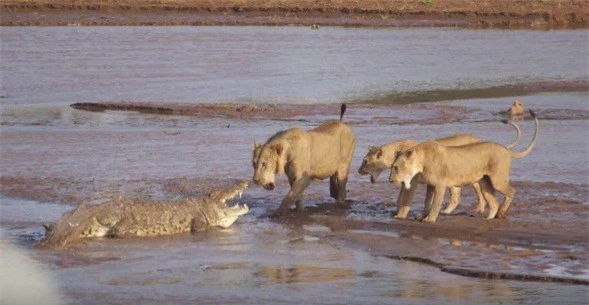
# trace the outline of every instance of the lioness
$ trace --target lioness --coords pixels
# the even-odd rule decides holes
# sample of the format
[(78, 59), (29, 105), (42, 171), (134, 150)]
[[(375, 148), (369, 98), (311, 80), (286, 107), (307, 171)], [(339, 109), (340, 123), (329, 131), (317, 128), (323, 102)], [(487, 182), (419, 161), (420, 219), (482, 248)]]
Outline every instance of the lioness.
[(346, 186), (352, 157), (355, 146), (355, 135), (351, 128), (341, 122), (347, 106), (342, 103), (340, 115), (340, 121), (328, 121), (313, 129), (308, 131), (295, 128), (279, 132), (269, 138), (264, 145), (254, 141), (252, 163), (254, 170), (253, 180), (257, 185), (261, 185), (268, 190), (273, 190), (275, 186), (274, 182), (276, 174), (285, 173), (288, 177), (291, 189), (282, 201), (279, 208), (271, 213), (270, 216), (279, 216), (285, 213), (294, 202), (298, 211), (303, 210), (303, 201), (302, 194), (312, 180), (322, 180), (330, 177), (330, 195), (340, 204), (344, 204), (346, 196)]
[[(362, 175), (370, 175), (370, 182), (374, 183), (382, 171), (390, 169), (397, 155), (418, 144), (414, 141), (410, 139), (406, 139), (387, 144), (379, 147), (369, 146), (369, 151), (363, 159), (362, 164), (358, 171)], [(403, 219), (407, 216), (414, 192), (415, 188), (408, 190), (401, 188), (397, 201), (397, 211), (395, 218)], [(467, 134), (459, 134), (443, 138), (435, 140), (439, 143), (446, 146), (458, 146), (482, 141), (478, 138)], [(460, 201), (461, 187), (450, 187), (450, 202), (442, 214), (450, 214), (458, 205)], [(485, 208), (486, 202), (483, 197), (478, 183), (474, 183), (473, 187), (477, 195), (478, 200), (478, 204), (476, 208), (476, 213), (483, 213)], [(519, 142), (521, 131), (517, 125), (510, 121), (505, 120), (503, 123), (508, 123), (514, 127), (517, 132), (517, 136), (514, 142), (505, 147), (512, 148)], [(418, 178), (412, 183), (419, 183)]]
[(522, 120), (524, 115), (524, 105), (522, 100), (521, 99), (517, 99), (509, 109), (508, 114), (511, 119)]
[[(511, 159), (523, 158), (530, 153), (536, 142), (539, 128), (538, 121), (534, 112), (530, 109), (530, 113), (535, 120), (536, 128), (534, 136), (528, 148), (522, 152), (515, 152), (497, 143), (491, 142), (481, 142), (458, 146), (444, 146), (435, 141), (429, 141), (418, 145), (402, 153), (394, 162), (392, 166), (389, 181), (409, 189), (413, 187), (412, 181), (417, 174), (433, 193), (433, 204), (424, 222), (435, 222), (439, 212), (446, 187), (462, 186), (479, 181), (484, 198), (488, 202), (490, 209), (487, 219), (492, 219), (496, 216), (503, 218), (507, 216), (507, 212), (516, 191), (509, 185), (509, 177), (511, 165)], [(498, 212), (498, 205), (494, 194), (496, 190), (506, 197), (505, 198)]]

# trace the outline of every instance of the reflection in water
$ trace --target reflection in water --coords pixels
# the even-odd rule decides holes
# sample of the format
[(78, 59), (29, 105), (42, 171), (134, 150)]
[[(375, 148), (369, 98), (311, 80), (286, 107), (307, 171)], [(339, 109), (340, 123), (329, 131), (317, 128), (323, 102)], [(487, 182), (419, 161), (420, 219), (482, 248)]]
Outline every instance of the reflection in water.
[(277, 267), (263, 267), (253, 275), (263, 279), (263, 283), (267, 285), (280, 284), (305, 283), (312, 283), (338, 281), (344, 279), (350, 279), (356, 276), (355, 270), (350, 268), (332, 268), (316, 266), (297, 265), (289, 268)]

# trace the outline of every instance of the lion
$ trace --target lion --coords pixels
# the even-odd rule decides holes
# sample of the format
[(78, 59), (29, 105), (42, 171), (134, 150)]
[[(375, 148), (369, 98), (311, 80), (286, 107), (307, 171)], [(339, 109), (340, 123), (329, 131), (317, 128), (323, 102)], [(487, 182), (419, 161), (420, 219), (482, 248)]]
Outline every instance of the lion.
[[(362, 175), (370, 175), (370, 182), (374, 183), (382, 171), (390, 169), (397, 155), (418, 144), (414, 141), (410, 139), (404, 139), (387, 144), (379, 147), (369, 146), (369, 151), (363, 159), (362, 164), (358, 171)], [(397, 211), (395, 218), (403, 219), (407, 216), (413, 196), (414, 190), (406, 190), (402, 187), (398, 195), (397, 206)], [(482, 139), (466, 134), (458, 134), (435, 140), (439, 143), (446, 146), (457, 146), (478, 142)], [(450, 202), (442, 214), (451, 214), (460, 202), (461, 191), (461, 187), (452, 187), (450, 190)], [(485, 208), (486, 202), (483, 197), (478, 183), (473, 183), (473, 187), (477, 195), (478, 203), (475, 211), (478, 213), (483, 213)], [(510, 149), (516, 146), (519, 141), (521, 135), (521, 131), (517, 125), (510, 121), (504, 120), (503, 123), (512, 125), (517, 130), (517, 136), (514, 142), (505, 146)]]
[(278, 209), (270, 213), (271, 217), (280, 216), (286, 213), (292, 204), (295, 204), (297, 211), (303, 211), (303, 193), (313, 180), (323, 180), (330, 177), (330, 194), (339, 204), (344, 205), (347, 193), (346, 188), (350, 166), (355, 146), (355, 135), (351, 128), (342, 122), (347, 105), (342, 104), (340, 114), (340, 121), (328, 121), (311, 130), (307, 131), (297, 128), (281, 131), (270, 137), (264, 145), (254, 141), (252, 164), (254, 171), (253, 180), (255, 184), (263, 186), (266, 190), (273, 190), (275, 186), (275, 174), (286, 174), (291, 188), (281, 203)]
[[(536, 142), (539, 128), (538, 121), (534, 112), (529, 110), (535, 121), (536, 126), (535, 133), (531, 142), (527, 149), (521, 152), (516, 152), (509, 149), (500, 144), (492, 142), (481, 142), (458, 146), (444, 146), (435, 141), (428, 141), (412, 148), (399, 155), (392, 165), (389, 181), (408, 189), (414, 187), (413, 179), (418, 175), (422, 182), (428, 185), (428, 189), (433, 195), (433, 201), (429, 210), (426, 203), (426, 215), (425, 222), (435, 222), (439, 213), (446, 187), (453, 187), (471, 184), (478, 182), (484, 197), (490, 208), (487, 219), (492, 219), (496, 217), (503, 218), (507, 217), (507, 212), (516, 191), (509, 183), (511, 160), (525, 157), (531, 152)], [(495, 190), (505, 197), (500, 209), (495, 197)]]
[(525, 112), (524, 109), (524, 105), (522, 100), (521, 99), (517, 99), (509, 109), (508, 111), (507, 111), (510, 118), (513, 119), (518, 120), (522, 120)]

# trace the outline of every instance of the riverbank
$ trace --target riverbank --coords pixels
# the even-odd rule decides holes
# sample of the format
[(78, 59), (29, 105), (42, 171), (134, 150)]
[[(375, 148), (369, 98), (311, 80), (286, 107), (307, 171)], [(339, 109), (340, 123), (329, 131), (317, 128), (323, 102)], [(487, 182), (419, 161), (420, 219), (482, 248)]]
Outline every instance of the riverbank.
[(361, 1), (343, 0), (315, 1), (307, 0), (302, 1), (288, 0), (281, 1), (261, 0), (250, 1), (236, 0), (212, 1), (200, 0), (191, 1), (185, 0), (136, 0), (123, 2), (104, 0), (79, 1), (73, 0), (35, 0), (31, 1), (1, 0), (0, 26), (110, 26), (155, 25), (249, 25), (282, 26), (309, 26), (315, 24), (322, 26), (414, 27), (508, 28), (513, 29), (565, 29), (589, 27), (589, 2), (582, 0), (520, 0), (516, 1), (418, 0)]

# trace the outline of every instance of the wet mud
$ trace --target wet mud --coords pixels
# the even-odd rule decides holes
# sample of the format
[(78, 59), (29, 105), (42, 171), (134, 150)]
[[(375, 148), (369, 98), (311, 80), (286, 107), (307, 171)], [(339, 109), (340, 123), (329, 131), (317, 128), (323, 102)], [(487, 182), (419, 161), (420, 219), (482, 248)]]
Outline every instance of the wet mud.
[[(586, 185), (555, 181), (540, 182), (514, 180), (512, 184), (518, 191), (507, 219), (488, 221), (473, 211), (475, 199), (473, 189), (467, 188), (463, 191), (462, 202), (453, 215), (443, 216), (434, 224), (419, 223), (423, 207), (424, 190), (418, 189), (408, 220), (401, 221), (392, 219), (397, 189), (381, 177), (382, 181), (371, 185), (366, 177), (357, 175), (354, 168), (349, 187), (349, 208), (343, 209), (328, 201), (325, 195), (327, 184), (319, 182), (312, 185), (306, 193), (306, 212), (300, 215), (293, 213), (284, 219), (271, 221), (300, 233), (301, 242), (310, 236), (365, 251), (373, 255), (428, 264), (450, 273), (475, 277), (532, 281), (549, 281), (587, 285), (588, 262), (586, 220), (589, 215), (587, 200), (589, 193)], [(39, 178), (26, 175), (3, 175), (0, 179), (1, 196), (46, 202), (57, 202), (73, 206), (86, 202), (100, 203), (117, 196), (139, 200), (154, 199), (169, 201), (205, 194), (227, 181), (206, 173), (205, 167), (199, 166), (204, 173), (194, 174), (167, 173), (168, 178), (149, 178), (121, 180), (100, 178), (106, 173), (95, 172), (95, 179), (84, 178), (87, 173), (66, 171), (73, 177), (59, 176), (60, 168), (45, 170), (46, 174), (58, 176)], [(217, 126), (215, 122), (221, 118), (241, 130), (223, 127), (225, 135), (219, 134), (221, 138), (238, 140), (251, 120), (258, 124), (266, 120), (269, 124), (302, 123), (312, 125), (331, 118), (328, 113), (337, 114), (339, 105), (259, 105), (257, 111), (238, 111), (244, 105), (201, 105), (185, 106), (165, 105), (176, 115), (186, 116), (187, 121), (194, 115)], [(466, 105), (456, 106), (427, 103), (406, 105), (360, 104), (350, 105), (345, 119), (361, 134), (379, 125), (424, 127), (455, 123), (480, 124), (476, 109)], [(289, 186), (283, 181), (278, 181), (277, 186), (281, 191), (269, 192), (256, 188), (246, 191), (242, 202), (251, 207), (256, 222), (267, 222), (266, 212), (272, 210)], [(167, 143), (172, 147), (195, 136), (199, 142), (206, 141), (213, 150), (220, 142), (208, 136), (209, 127), (192, 133), (179, 129), (173, 137), (156, 129), (142, 140)], [(132, 103), (98, 104), (103, 115), (110, 115), (110, 111), (128, 110), (144, 113)], [(558, 120), (585, 121), (589, 116), (586, 111), (558, 109)], [(77, 132), (71, 134), (55, 131), (63, 134), (58, 142), (76, 144), (87, 135)], [(232, 174), (246, 177), (250, 174), (248, 149), (242, 148), (244, 165)], [(501, 128), (501, 112), (488, 112), (482, 120)], [(226, 162), (215, 160), (210, 165), (218, 171), (224, 171), (219, 165)], [(316, 225), (328, 229), (315, 232), (303, 227)], [(527, 141), (530, 135), (524, 122), (522, 143)], [(100, 162), (119, 162), (106, 155), (99, 158)], [(27, 225), (3, 222), (5, 226), (17, 228)], [(138, 106), (158, 109), (161, 105), (152, 106), (141, 102)], [(540, 107), (539, 113), (550, 114), (552, 109)], [(364, 153), (359, 143), (356, 159)], [(10, 143), (13, 132), (3, 136)], [(513, 138), (510, 131), (505, 133), (507, 139)], [(13, 134), (22, 138), (22, 131)], [(199, 108), (210, 112), (203, 115)]]
[(283, 1), (279, 4), (265, 1), (225, 1), (212, 3), (208, 1), (135, 1), (118, 4), (102, 1), (87, 1), (82, 5), (74, 1), (30, 1), (23, 3), (18, 1), (4, 0), (1, 14), (2, 25), (41, 25), (45, 26), (66, 25), (72, 26), (89, 25), (305, 25), (317, 24), (329, 26), (413, 27), (425, 27), (514, 28), (549, 29), (554, 28), (584, 28), (588, 27), (587, 3), (583, 1), (536, 1), (532, 0), (520, 1), (515, 5), (504, 1), (484, 2), (457, 0), (439, 2), (402, 1), (404, 0), (363, 2), (353, 1), (325, 1), (320, 3), (313, 1)]

